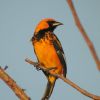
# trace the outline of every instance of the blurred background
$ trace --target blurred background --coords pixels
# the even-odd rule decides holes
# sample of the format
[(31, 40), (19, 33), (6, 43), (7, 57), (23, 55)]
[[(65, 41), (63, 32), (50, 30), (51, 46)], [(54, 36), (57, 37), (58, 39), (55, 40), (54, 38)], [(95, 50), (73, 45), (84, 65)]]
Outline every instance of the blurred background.
[[(68, 70), (67, 77), (77, 84), (82, 88), (83, 88), (92, 93), (98, 95), (100, 95), (100, 73), (97, 69), (96, 65), (92, 57), (86, 44), (81, 35), (74, 22), (73, 17), (70, 10), (68, 5), (65, 0), (0, 0), (0, 67), (1, 65), (4, 69), (4, 66), (8, 65), (9, 67), (6, 71), (17, 83), (21, 88), (26, 89), (26, 93), (30, 96), (32, 100), (40, 100), (44, 93), (47, 81), (45, 77), (41, 71), (38, 72), (34, 67), (25, 62), (25, 58), (30, 58), (35, 61), (36, 61), (36, 57), (34, 53), (32, 45), (30, 41), (30, 40), (33, 35), (34, 30), (39, 21), (44, 18), (53, 18), (63, 23), (64, 25), (56, 29), (55, 32), (62, 44), (66, 57)], [(76, 10), (81, 21), (85, 29), (93, 43), (98, 54), (98, 55), (100, 59), (100, 0), (73, 0)], [(53, 93), (50, 99), (51, 100), (90, 100), (90, 98), (86, 97), (78, 92), (73, 88), (59, 79), (58, 79), (55, 86)], [(0, 100), (19, 100), (8, 86), (1, 80), (0, 81)]]

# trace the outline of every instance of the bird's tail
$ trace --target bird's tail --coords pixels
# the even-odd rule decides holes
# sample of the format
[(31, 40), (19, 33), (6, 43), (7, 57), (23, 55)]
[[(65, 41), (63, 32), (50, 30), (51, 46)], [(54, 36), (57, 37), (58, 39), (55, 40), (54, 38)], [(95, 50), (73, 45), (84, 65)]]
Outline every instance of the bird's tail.
[(49, 100), (50, 97), (52, 93), (56, 80), (56, 78), (52, 76), (51, 75), (48, 79), (47, 87), (46, 88), (43, 98), (40, 100)]

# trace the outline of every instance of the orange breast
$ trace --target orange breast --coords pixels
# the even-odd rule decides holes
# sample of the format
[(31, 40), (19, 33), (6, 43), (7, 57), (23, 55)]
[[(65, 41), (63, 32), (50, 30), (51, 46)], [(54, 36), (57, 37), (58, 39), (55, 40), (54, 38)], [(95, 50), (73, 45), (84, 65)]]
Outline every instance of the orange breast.
[(58, 74), (61, 74), (62, 72), (62, 66), (59, 59), (55, 49), (53, 45), (54, 44), (51, 44), (49, 40), (44, 40), (46, 41), (41, 40), (40, 42), (36, 42), (34, 45), (35, 52), (38, 59), (40, 63), (41, 63), (45, 66), (43, 67), (49, 68), (53, 67), (57, 67), (57, 69), (55, 70), (50, 71)]

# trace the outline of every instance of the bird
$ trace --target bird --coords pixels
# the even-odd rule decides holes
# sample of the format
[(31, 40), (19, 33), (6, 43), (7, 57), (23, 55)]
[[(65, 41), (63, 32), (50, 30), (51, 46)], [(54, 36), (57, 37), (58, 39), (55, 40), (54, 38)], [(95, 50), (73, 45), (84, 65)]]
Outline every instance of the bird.
[(59, 22), (52, 18), (45, 18), (41, 20), (37, 25), (35, 29), (34, 34), (31, 39), (35, 55), (36, 55), (38, 61), (41, 65), (47, 69), (49, 69), (55, 67), (55, 69), (50, 70), (50, 73), (46, 72), (47, 71), (43, 71), (43, 72), (47, 79), (47, 85), (43, 96), (41, 100), (49, 100), (49, 98), (50, 98), (53, 91), (53, 89), (55, 85), (55, 83), (57, 79), (58, 78), (53, 76), (49, 73), (62, 75), (65, 77), (66, 77), (67, 71), (67, 66), (64, 52), (61, 44), (59, 40), (55, 34), (54, 35), (54, 30), (55, 30), (57, 26), (62, 25), (64, 25), (60, 22)]

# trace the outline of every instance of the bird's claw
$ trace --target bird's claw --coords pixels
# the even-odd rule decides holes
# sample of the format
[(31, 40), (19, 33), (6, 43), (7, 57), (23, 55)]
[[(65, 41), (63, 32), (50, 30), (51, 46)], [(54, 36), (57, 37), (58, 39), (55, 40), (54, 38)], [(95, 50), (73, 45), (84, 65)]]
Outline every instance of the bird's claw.
[(37, 71), (41, 70), (42, 69), (38, 67), (41, 65), (37, 62), (35, 62), (34, 65), (35, 66)]
[(41, 70), (41, 68), (37, 67), (36, 68), (37, 71)]

